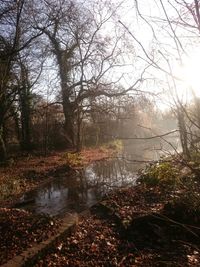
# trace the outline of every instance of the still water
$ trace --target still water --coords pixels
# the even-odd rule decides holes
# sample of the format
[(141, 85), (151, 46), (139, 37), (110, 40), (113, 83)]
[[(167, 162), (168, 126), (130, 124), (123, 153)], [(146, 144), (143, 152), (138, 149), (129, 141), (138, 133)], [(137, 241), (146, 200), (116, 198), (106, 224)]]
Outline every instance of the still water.
[(21, 200), (20, 208), (32, 211), (36, 213), (44, 213), (52, 215), (61, 215), (67, 212), (80, 212), (94, 205), (104, 195), (108, 192), (118, 187), (122, 187), (128, 185), (134, 185), (136, 182), (138, 169), (142, 166), (139, 164), (133, 164), (133, 162), (127, 161), (120, 158), (114, 158), (116, 159), (98, 161), (93, 163), (83, 170), (77, 172), (75, 176), (65, 176), (56, 178), (52, 181), (33, 191), (24, 194)]
[(44, 213), (52, 215), (62, 215), (66, 213), (80, 212), (90, 207), (96, 203), (107, 193), (117, 188), (136, 184), (138, 170), (143, 168), (146, 162), (159, 159), (158, 149), (155, 149), (155, 143), (141, 141), (136, 144), (128, 142), (124, 144), (124, 151), (121, 152), (121, 156), (116, 157), (109, 160), (103, 160), (95, 162), (90, 165), (83, 170), (77, 171), (76, 175), (65, 175), (56, 177), (53, 181), (49, 182), (35, 190), (24, 194), (16, 207), (18, 207), (38, 213)]

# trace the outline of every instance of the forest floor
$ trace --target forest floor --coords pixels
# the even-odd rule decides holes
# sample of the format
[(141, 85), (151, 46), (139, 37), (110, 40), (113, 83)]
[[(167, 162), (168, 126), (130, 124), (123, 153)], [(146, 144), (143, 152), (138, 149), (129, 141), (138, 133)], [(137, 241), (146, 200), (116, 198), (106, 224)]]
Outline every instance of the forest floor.
[(169, 266), (173, 267), (200, 266), (200, 242), (199, 215), (190, 213), (187, 208), (180, 209), (179, 205), (168, 201), (173, 199), (167, 191), (161, 191), (160, 187), (152, 187), (141, 185), (135, 187), (120, 189), (110, 194), (100, 203), (91, 209), (91, 215), (84, 217), (79, 222), (75, 233), (59, 240), (48, 253), (34, 261), (31, 266), (79, 266), (84, 267), (95, 266), (145, 266), (143, 267)]
[[(178, 266), (182, 267), (191, 266), (200, 266), (200, 195), (199, 176), (192, 173), (191, 168), (185, 167), (173, 161), (150, 166), (142, 172), (137, 186), (115, 190), (107, 195), (101, 202), (91, 208), (89, 215), (81, 217), (74, 233), (69, 236), (65, 236), (58, 240), (46, 254), (30, 263), (26, 266), (135, 266), (153, 267), (160, 266)], [(99, 160), (113, 155), (113, 150), (87, 150), (77, 155), (70, 153), (59, 153), (51, 156), (38, 158), (34, 157), (21, 161), (12, 162), (12, 166), (1, 168), (1, 173), (7, 179), (13, 175), (23, 181), (24, 187), (15, 194), (11, 194), (1, 200), (0, 219), (0, 265), (29, 247), (55, 234), (61, 221), (44, 215), (34, 215), (26, 211), (9, 208), (10, 200), (25, 191), (35, 187), (47, 180), (56, 177), (61, 171), (73, 174), (74, 170), (94, 160)], [(24, 182), (26, 178), (28, 182)]]

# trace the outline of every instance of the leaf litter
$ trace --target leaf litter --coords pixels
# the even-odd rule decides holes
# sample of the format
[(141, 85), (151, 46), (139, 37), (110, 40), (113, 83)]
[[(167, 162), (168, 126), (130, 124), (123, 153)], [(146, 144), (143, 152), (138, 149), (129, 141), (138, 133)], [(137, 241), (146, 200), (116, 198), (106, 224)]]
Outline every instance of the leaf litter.
[(0, 208), (0, 264), (4, 263), (28, 248), (34, 246), (42, 241), (43, 241), (55, 234), (58, 227), (60, 223), (60, 220), (52, 218), (46, 215), (36, 215), (31, 213), (27, 211), (16, 209)]
[(81, 219), (74, 234), (69, 237), (64, 237), (55, 244), (49, 252), (38, 260), (33, 266), (41, 267), (50, 266), (96, 266), (142, 266), (147, 267), (178, 266), (182, 267), (191, 266), (200, 266), (199, 234), (199, 230), (194, 228), (190, 228), (178, 221), (174, 221), (170, 214), (166, 212), (165, 207), (169, 200), (169, 195), (167, 191), (166, 194), (161, 193), (157, 187), (152, 188), (139, 185), (135, 187), (116, 190), (105, 198), (102, 202), (91, 209), (91, 215)]

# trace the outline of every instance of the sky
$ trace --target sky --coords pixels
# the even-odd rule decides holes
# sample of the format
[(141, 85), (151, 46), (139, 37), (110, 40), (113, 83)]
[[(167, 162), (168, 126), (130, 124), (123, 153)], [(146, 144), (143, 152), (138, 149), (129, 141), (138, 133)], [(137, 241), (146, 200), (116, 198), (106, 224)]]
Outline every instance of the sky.
[[(123, 82), (125, 86), (130, 86), (137, 77), (145, 65), (145, 61), (149, 61), (148, 56), (164, 70), (168, 72), (172, 71), (174, 75), (179, 78), (176, 81), (176, 89), (179, 97), (184, 103), (192, 101), (193, 96), (192, 91), (198, 96), (200, 97), (200, 93), (199, 86), (200, 82), (199, 67), (200, 55), (198, 42), (199, 36), (197, 31), (185, 29), (184, 27), (179, 27), (176, 22), (171, 25), (177, 37), (177, 41), (174, 37), (169, 24), (166, 20), (166, 15), (164, 11), (160, 0), (153, 0), (137, 1), (139, 10), (143, 18), (140, 17), (135, 8), (135, 0), (129, 0), (124, 2), (124, 13), (121, 11), (121, 20), (127, 27), (131, 34), (129, 36), (129, 42), (132, 42), (135, 51), (134, 55), (139, 59), (136, 62), (132, 57), (129, 61), (133, 60), (133, 66), (129, 68), (129, 73)], [(148, 80), (142, 85), (141, 89), (154, 92), (167, 91), (167, 87), (174, 87), (173, 82), (169, 75), (157, 68), (149, 67), (144, 76)], [(169, 3), (175, 4), (174, 0), (162, 2), (166, 10), (167, 16), (175, 22), (178, 18), (177, 11)], [(162, 95), (163, 101), (157, 100), (161, 109), (167, 108), (173, 101), (170, 93)], [(180, 5), (177, 5), (178, 9), (180, 9)], [(194, 20), (190, 22), (194, 24)], [(153, 37), (155, 33), (156, 38)], [(181, 45), (183, 46), (183, 52)], [(178, 45), (179, 52), (177, 49)], [(181, 57), (179, 54), (180, 50)]]

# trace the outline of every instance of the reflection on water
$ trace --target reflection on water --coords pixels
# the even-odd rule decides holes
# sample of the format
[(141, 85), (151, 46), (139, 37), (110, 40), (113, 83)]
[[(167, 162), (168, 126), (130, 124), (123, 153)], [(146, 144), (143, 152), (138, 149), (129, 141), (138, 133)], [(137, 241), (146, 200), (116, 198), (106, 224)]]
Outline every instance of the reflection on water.
[(21, 202), (27, 203), (20, 207), (38, 213), (45, 213), (53, 215), (58, 215), (67, 212), (80, 212), (96, 203), (105, 193), (117, 187), (124, 186), (128, 184), (134, 185), (137, 177), (136, 173), (140, 165), (131, 164), (121, 159), (117, 158), (109, 161), (99, 161), (92, 164), (80, 172), (74, 177), (60, 177), (34, 191), (29, 192), (22, 197)]
[(101, 197), (114, 188), (124, 186), (128, 184), (133, 185), (135, 184), (137, 177), (136, 172), (145, 165), (139, 162), (157, 160), (167, 151), (169, 153), (174, 153), (171, 149), (176, 146), (176, 140), (173, 138), (172, 140), (168, 138), (167, 142), (162, 140), (150, 140), (133, 142), (125, 141), (124, 146), (123, 156), (107, 161), (99, 161), (92, 164), (85, 169), (79, 172), (76, 176), (70, 177), (68, 176), (56, 178), (51, 182), (34, 191), (25, 194), (21, 199), (22, 203), (21, 207), (25, 209), (31, 210), (37, 213), (45, 213), (53, 215), (61, 215), (67, 212), (78, 212), (82, 211), (96, 203)]

